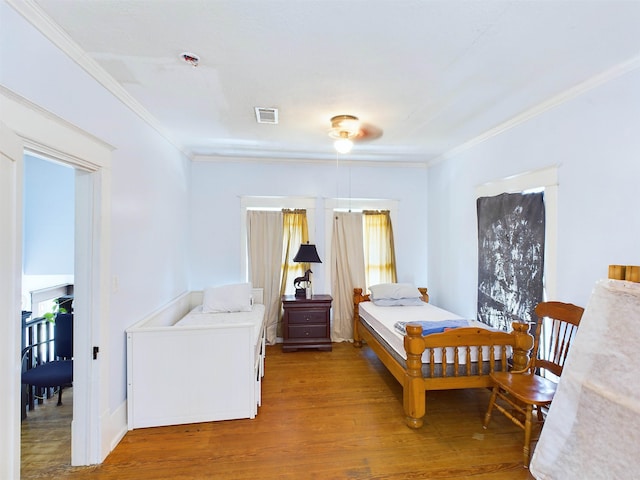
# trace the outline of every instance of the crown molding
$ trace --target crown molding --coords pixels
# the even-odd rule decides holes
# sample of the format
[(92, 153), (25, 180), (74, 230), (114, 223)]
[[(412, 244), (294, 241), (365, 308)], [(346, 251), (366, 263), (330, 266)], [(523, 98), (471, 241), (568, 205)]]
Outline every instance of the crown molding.
[(289, 157), (275, 156), (254, 157), (256, 156), (243, 156), (238, 151), (239, 155), (208, 155), (196, 154), (191, 157), (192, 162), (213, 163), (251, 163), (293, 165), (328, 166), (334, 166), (338, 165), (343, 166), (387, 168), (410, 168), (427, 169), (428, 165), (427, 162), (420, 161), (371, 160), (370, 157), (361, 157), (355, 158), (349, 155), (341, 155), (337, 160), (335, 157), (331, 159), (325, 156), (319, 156), (311, 157), (310, 155)]
[[(297, 163), (320, 164), (336, 164), (329, 153), (273, 151), (266, 149), (253, 149), (241, 148), (227, 149), (210, 154), (194, 153), (176, 140), (166, 128), (95, 61), (32, 0), (5, 0), (8, 4), (112, 94), (188, 158), (194, 161), (223, 162)], [(428, 168), (455, 156), (532, 119), (597, 87), (640, 67), (640, 55), (619, 64), (568, 89), (526, 110), (506, 121), (433, 158), (426, 155), (417, 156), (413, 153), (384, 153), (348, 154), (349, 160), (340, 160), (343, 164), (348, 163), (354, 166)], [(398, 162), (395, 158), (403, 159)]]
[(109, 74), (95, 61), (62, 29), (32, 0), (5, 0), (6, 2), (63, 52), (137, 115), (186, 156), (190, 156), (191, 152), (187, 151), (151, 113), (147, 110), (132, 96)]
[(428, 162), (428, 166), (432, 166), (445, 160), (452, 158), (465, 151), (508, 130), (526, 122), (556, 107), (572, 100), (604, 84), (640, 67), (640, 55), (616, 65), (598, 74), (583, 81), (521, 113), (487, 131), (448, 151)]

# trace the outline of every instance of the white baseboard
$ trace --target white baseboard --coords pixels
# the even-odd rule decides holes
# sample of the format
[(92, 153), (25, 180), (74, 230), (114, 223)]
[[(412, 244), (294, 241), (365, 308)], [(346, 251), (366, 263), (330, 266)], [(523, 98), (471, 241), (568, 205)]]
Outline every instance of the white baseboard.
[(128, 430), (127, 425), (127, 403), (125, 399), (112, 413), (112, 414), (101, 419), (103, 436), (101, 444), (103, 447), (102, 449), (100, 463), (113, 451), (126, 434)]

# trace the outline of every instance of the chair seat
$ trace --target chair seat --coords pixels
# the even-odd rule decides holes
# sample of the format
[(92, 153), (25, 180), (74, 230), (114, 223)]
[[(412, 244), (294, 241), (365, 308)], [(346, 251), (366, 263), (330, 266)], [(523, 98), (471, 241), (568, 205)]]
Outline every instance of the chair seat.
[(554, 396), (556, 390), (557, 384), (539, 375), (522, 373), (523, 374), (516, 374), (508, 372), (494, 372), (489, 375), (494, 382), (511, 395), (524, 403), (533, 404), (538, 406), (547, 404), (551, 402)]
[(73, 360), (61, 360), (59, 361), (52, 361), (38, 366), (22, 373), (22, 383), (39, 387), (50, 387), (63, 386), (71, 384), (73, 380)]

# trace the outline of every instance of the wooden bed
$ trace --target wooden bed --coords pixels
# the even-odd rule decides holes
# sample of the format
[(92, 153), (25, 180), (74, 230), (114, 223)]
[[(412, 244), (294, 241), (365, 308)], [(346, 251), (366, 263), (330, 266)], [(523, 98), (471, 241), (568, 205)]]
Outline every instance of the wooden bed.
[[(403, 406), (407, 425), (412, 428), (422, 427), (426, 409), (426, 392), (430, 390), (440, 390), (490, 387), (491, 383), (489, 375), (490, 371), (507, 369), (508, 364), (512, 364), (514, 369), (523, 369), (529, 361), (529, 353), (533, 345), (533, 337), (528, 333), (529, 323), (513, 323), (513, 331), (509, 333), (474, 327), (456, 328), (445, 332), (422, 336), (422, 326), (410, 323), (406, 325), (406, 334), (404, 338), (406, 361), (396, 355), (362, 318), (360, 314), (360, 303), (370, 301), (370, 294), (363, 294), (362, 288), (354, 288), (354, 345), (361, 348), (363, 339), (403, 387)], [(427, 288), (419, 288), (423, 301), (428, 302)], [(423, 364), (423, 354), (426, 350), (429, 361)], [(477, 362), (473, 362), (471, 352), (475, 352)], [(478, 368), (471, 363), (483, 366)], [(389, 308), (406, 308), (404, 307), (385, 307)], [(442, 358), (440, 363), (436, 357)]]

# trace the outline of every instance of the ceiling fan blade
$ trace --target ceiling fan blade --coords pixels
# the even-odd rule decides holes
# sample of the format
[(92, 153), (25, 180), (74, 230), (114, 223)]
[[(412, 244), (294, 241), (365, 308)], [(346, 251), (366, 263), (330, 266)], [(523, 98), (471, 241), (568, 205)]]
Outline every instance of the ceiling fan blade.
[(384, 134), (382, 129), (371, 124), (365, 123), (361, 123), (360, 130), (358, 134), (354, 139), (354, 141), (367, 141), (374, 140), (379, 138)]

